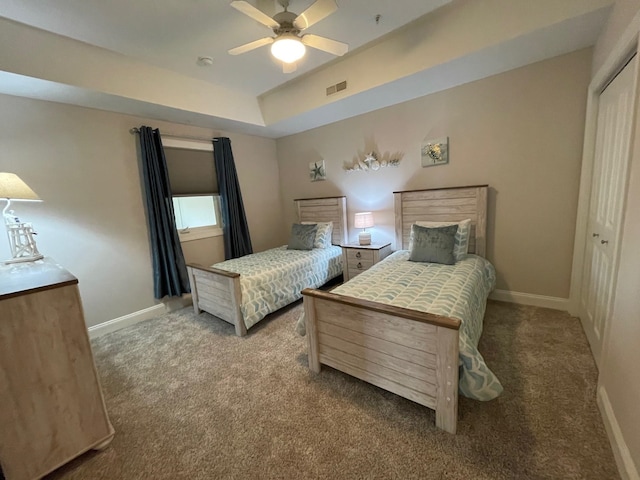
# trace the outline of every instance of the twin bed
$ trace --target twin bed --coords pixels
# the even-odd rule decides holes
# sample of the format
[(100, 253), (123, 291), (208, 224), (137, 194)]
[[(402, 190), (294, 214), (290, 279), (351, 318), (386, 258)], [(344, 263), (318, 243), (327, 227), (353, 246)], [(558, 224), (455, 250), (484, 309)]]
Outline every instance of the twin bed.
[[(340, 248), (335, 246), (303, 252), (288, 250), (284, 247), (217, 264), (213, 267), (188, 265), (195, 311), (203, 310), (234, 325), (237, 335), (245, 335), (248, 329), (269, 313), (304, 296), (304, 315), (300, 322), (307, 328), (309, 369), (317, 373), (324, 364), (435, 410), (436, 426), (450, 433), (457, 432), (458, 389), (466, 396), (480, 400), (489, 400), (501, 394), (502, 387), (477, 350), (488, 295), (495, 283), (495, 270), (485, 258), (488, 185), (416, 191), (394, 192), (396, 252), (360, 275), (328, 292), (317, 288), (342, 272)], [(464, 254), (452, 265), (409, 261), (412, 225), (418, 222), (458, 222), (470, 218), (468, 255)], [(299, 222), (333, 222), (332, 244), (346, 243), (346, 200), (343, 196), (331, 198), (296, 200)]]
[[(436, 426), (454, 434), (457, 426), (458, 388), (466, 396), (481, 400), (489, 400), (501, 394), (502, 387), (477, 350), (488, 295), (495, 283), (495, 272), (492, 265), (485, 260), (486, 230), (487, 186), (401, 192), (394, 192), (396, 228), (396, 252), (360, 275), (329, 292), (307, 289), (303, 290), (309, 369), (319, 373), (322, 363), (435, 410)], [(408, 261), (411, 226), (417, 222), (460, 221), (471, 218), (471, 230), (468, 254), (452, 265)]]
[(288, 250), (285, 246), (222, 262), (210, 267), (193, 264), (187, 266), (192, 293), (193, 305), (196, 313), (205, 311), (233, 325), (238, 336), (246, 336), (247, 330), (269, 314), (301, 298), (301, 291), (306, 287), (319, 287), (342, 273), (342, 260), (340, 244), (346, 242), (347, 236), (346, 209), (346, 198), (342, 196), (322, 198), (295, 200), (299, 223), (332, 222), (331, 246), (309, 250)]

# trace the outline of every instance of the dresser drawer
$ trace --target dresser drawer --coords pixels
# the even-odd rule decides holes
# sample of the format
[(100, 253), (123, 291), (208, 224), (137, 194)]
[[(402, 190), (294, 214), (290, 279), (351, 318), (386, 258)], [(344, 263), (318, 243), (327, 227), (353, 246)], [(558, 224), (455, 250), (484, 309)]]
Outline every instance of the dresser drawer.
[(354, 249), (350, 248), (346, 250), (347, 260), (349, 264), (353, 263), (356, 264), (359, 262), (367, 262), (370, 267), (373, 263), (374, 259), (374, 253), (372, 250), (358, 249)]

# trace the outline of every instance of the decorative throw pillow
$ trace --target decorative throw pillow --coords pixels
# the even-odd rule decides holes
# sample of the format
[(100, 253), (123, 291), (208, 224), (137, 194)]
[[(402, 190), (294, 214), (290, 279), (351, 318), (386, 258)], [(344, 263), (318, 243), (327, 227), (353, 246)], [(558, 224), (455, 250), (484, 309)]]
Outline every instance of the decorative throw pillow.
[[(457, 222), (440, 222), (420, 221), (415, 223), (416, 225), (429, 228), (458, 225), (458, 230), (456, 234), (454, 248), (454, 257), (456, 262), (461, 260), (468, 252), (471, 228), (471, 219), (467, 219)], [(409, 245), (409, 250), (411, 250), (412, 242), (412, 237), (411, 235)]]
[(301, 222), (302, 224), (307, 225), (317, 225), (318, 229), (315, 237), (314, 244), (314, 248), (326, 248), (332, 245), (332, 232), (333, 226), (332, 222)]
[(287, 249), (296, 250), (312, 250), (314, 245), (315, 236), (318, 228), (316, 224), (310, 224), (306, 225), (293, 223)]
[(424, 227), (414, 224), (412, 228), (413, 243), (410, 253), (409, 261), (420, 262), (427, 262), (451, 265), (456, 262), (453, 252), (455, 240), (455, 236), (458, 229), (458, 224), (442, 227)]

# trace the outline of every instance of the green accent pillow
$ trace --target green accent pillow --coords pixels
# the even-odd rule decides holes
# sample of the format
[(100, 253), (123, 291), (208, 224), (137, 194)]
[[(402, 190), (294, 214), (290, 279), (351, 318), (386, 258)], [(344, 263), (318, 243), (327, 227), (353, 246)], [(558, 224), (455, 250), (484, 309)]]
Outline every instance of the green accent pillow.
[(333, 226), (332, 222), (300, 222), (305, 225), (316, 224), (318, 227), (314, 243), (314, 248), (326, 248), (332, 246), (332, 230)]
[(316, 233), (318, 228), (316, 224), (305, 225), (301, 224), (297, 224), (293, 223), (287, 249), (294, 250), (313, 250)]
[(413, 240), (409, 261), (418, 262), (427, 262), (451, 265), (455, 263), (454, 251), (455, 237), (458, 229), (458, 225), (431, 228), (427, 227), (423, 227), (413, 224), (411, 233)]

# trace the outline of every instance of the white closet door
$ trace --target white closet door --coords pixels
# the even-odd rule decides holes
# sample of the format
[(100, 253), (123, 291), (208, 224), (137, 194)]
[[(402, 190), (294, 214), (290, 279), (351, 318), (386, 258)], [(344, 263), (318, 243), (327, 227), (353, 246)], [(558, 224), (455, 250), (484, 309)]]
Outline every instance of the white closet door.
[(623, 69), (601, 94), (599, 104), (591, 198), (589, 213), (588, 236), (585, 253), (580, 305), (580, 315), (597, 364), (599, 365), (605, 327), (611, 312), (614, 277), (622, 218), (624, 197), (626, 186), (634, 114), (637, 55)]

